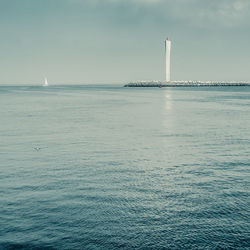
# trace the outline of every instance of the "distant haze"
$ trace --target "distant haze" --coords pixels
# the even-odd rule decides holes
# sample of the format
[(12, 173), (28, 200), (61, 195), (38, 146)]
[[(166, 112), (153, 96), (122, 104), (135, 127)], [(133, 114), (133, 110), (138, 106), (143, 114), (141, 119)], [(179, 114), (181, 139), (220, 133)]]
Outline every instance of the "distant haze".
[(44, 82), (44, 77), (48, 78), (49, 83), (59, 84), (64, 83), (124, 83), (129, 81), (146, 80), (164, 80), (165, 76), (164, 41), (168, 35), (172, 42), (171, 53), (171, 80), (250, 80), (250, 1), (242, 0), (117, 0), (0, 0), (0, 30), (1, 34), (0, 51), (0, 84), (39, 84)]

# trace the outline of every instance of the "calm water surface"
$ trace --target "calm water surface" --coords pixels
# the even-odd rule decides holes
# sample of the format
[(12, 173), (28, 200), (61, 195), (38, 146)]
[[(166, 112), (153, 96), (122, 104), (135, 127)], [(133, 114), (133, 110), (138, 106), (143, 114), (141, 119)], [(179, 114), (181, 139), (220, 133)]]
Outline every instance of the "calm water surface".
[(1, 86), (0, 92), (0, 249), (115, 249), (119, 248), (130, 249), (250, 249), (250, 203), (249, 199), (250, 135), (250, 87), (170, 88), (125, 88), (118, 86), (71, 86), (27, 87)]

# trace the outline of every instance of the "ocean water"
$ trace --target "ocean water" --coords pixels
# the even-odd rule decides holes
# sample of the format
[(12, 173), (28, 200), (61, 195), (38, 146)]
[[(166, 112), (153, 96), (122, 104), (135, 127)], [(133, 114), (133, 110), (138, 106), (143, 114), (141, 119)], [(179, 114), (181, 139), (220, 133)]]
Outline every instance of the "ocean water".
[(249, 198), (250, 142), (250, 87), (154, 88), (125, 88), (113, 85), (101, 86), (0, 86), (0, 249), (198, 249), (250, 249), (250, 202)]

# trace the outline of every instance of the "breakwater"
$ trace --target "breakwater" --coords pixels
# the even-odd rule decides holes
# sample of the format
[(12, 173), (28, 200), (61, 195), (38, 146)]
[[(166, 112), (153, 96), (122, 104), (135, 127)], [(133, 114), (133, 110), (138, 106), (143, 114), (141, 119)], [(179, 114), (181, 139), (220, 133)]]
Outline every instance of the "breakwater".
[(124, 87), (199, 87), (226, 86), (250, 86), (250, 82), (229, 82), (209, 81), (173, 81), (169, 82), (161, 81), (141, 81), (137, 82), (131, 82), (127, 84), (124, 85)]

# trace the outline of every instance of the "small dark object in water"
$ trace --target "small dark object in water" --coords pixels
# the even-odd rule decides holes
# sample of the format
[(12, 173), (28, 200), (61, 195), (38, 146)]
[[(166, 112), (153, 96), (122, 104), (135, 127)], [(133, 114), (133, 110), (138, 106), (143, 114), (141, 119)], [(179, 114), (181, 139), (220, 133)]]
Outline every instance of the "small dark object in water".
[(42, 149), (43, 149), (48, 147), (35, 147), (34, 150), (39, 151)]

